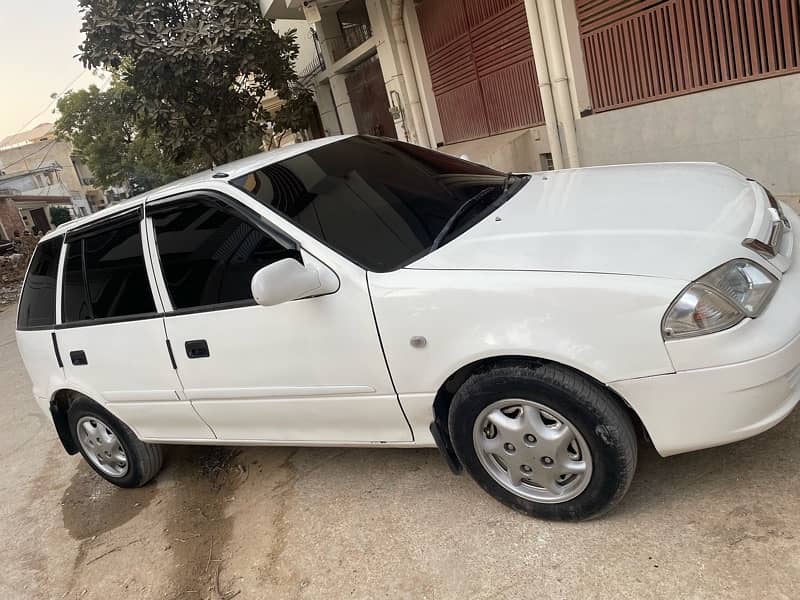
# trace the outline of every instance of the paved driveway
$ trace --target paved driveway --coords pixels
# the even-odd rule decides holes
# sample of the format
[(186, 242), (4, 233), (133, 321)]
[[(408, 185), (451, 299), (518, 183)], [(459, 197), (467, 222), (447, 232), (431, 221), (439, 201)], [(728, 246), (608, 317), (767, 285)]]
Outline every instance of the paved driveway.
[(466, 477), (453, 477), (434, 450), (252, 448), (248, 449), (172, 448), (157, 482), (139, 490), (119, 490), (101, 480), (77, 457), (69, 457), (61, 450), (51, 426), (35, 407), (13, 337), (13, 307), (0, 312), (0, 569), (0, 598), (170, 598), (183, 599), (326, 598), (499, 598), (603, 598), (787, 598), (800, 598), (800, 415), (794, 414), (777, 428), (757, 438), (731, 446), (665, 459), (645, 448), (631, 492), (615, 512), (601, 520), (580, 524), (553, 524), (522, 517), (490, 499)]

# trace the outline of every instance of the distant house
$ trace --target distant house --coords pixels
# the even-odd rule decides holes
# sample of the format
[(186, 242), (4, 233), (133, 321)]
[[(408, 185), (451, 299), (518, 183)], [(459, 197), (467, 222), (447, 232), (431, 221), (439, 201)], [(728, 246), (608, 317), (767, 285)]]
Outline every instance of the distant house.
[(92, 173), (81, 159), (75, 153), (71, 143), (57, 139), (53, 123), (44, 123), (32, 129), (0, 140), (0, 176), (32, 173), (44, 168), (55, 167), (53, 173), (65, 187), (75, 214), (79, 216), (100, 210), (106, 206), (106, 198), (103, 190), (95, 186)]
[(56, 164), (36, 169), (0, 176), (0, 239), (10, 239), (25, 232), (35, 233), (49, 231), (52, 227), (50, 207), (59, 206), (69, 209), (73, 216), (81, 216), (75, 210), (69, 190), (59, 177), (60, 168)]

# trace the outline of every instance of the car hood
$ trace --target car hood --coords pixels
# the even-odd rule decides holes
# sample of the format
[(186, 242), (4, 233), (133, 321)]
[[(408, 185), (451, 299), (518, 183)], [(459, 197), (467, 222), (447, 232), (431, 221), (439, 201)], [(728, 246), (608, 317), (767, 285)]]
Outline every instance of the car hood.
[(730, 259), (745, 256), (763, 263), (761, 258), (741, 245), (752, 229), (758, 204), (755, 187), (749, 180), (730, 168), (712, 163), (660, 163), (582, 168), (533, 174), (529, 182), (501, 207), (455, 239), (409, 266), (413, 269), (535, 270), (626, 274), (670, 278), (690, 281)]

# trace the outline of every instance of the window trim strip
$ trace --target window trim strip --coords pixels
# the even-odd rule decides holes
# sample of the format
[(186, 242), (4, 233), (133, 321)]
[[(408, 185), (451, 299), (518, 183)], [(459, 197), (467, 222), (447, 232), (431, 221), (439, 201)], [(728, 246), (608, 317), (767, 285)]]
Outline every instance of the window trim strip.
[[(146, 201), (144, 205), (145, 213), (145, 218), (149, 218), (154, 214), (169, 211), (171, 207), (182, 202), (188, 202), (204, 196), (209, 197), (222, 203), (249, 223), (275, 238), (277, 242), (285, 246), (287, 250), (298, 250), (302, 247), (299, 242), (278, 228), (262, 215), (239, 201), (217, 190), (207, 189), (198, 189), (186, 192), (182, 192), (171, 196)], [(153, 239), (156, 252), (157, 250), (157, 240)]]
[(115, 317), (110, 317), (91, 319), (86, 319), (78, 321), (73, 321), (65, 323), (60, 323), (54, 326), (55, 330), (75, 328), (78, 327), (88, 327), (100, 325), (115, 324), (127, 322), (131, 322), (163, 317), (165, 313), (157, 312), (144, 313), (133, 315), (127, 315)]
[(86, 297), (89, 314), (89, 320), (95, 320), (94, 309), (89, 284), (86, 264), (85, 239), (85, 236), (75, 241), (80, 241), (80, 250), (81, 262), (82, 276), (85, 298)]
[(138, 205), (129, 210), (114, 214), (80, 227), (68, 231), (65, 235), (65, 243), (69, 243), (99, 234), (111, 229), (115, 229), (125, 224), (129, 221), (132, 223), (141, 221), (143, 217), (142, 205)]
[(98, 325), (115, 324), (159, 318), (165, 318), (174, 317), (242, 308), (246, 308), (258, 306), (257, 302), (253, 299), (249, 300), (236, 301), (183, 309), (178, 309), (164, 312), (146, 313), (116, 317), (101, 318), (90, 320), (84, 320), (58, 324), (54, 326), (43, 326), (37, 329), (52, 329), (56, 330), (73, 328), (78, 327), (89, 327)]

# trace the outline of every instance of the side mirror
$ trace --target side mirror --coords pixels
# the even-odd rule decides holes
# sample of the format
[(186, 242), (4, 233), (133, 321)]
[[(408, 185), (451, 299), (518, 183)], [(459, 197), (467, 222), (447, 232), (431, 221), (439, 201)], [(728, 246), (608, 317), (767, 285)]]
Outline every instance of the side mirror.
[(251, 281), (251, 290), (254, 298), (257, 303), (264, 306), (272, 306), (293, 300), (332, 293), (338, 289), (339, 285), (338, 279), (334, 273), (322, 265), (305, 265), (293, 258), (287, 258), (275, 262), (257, 271)]

